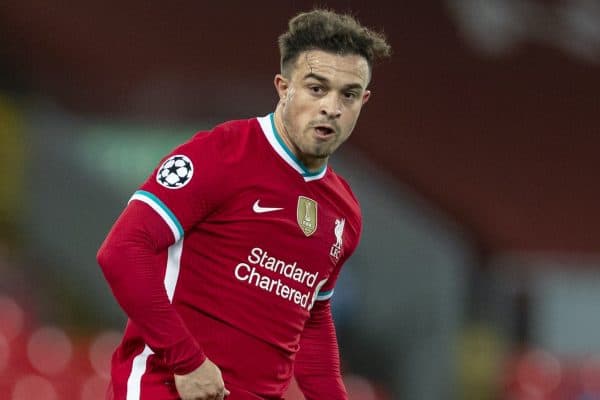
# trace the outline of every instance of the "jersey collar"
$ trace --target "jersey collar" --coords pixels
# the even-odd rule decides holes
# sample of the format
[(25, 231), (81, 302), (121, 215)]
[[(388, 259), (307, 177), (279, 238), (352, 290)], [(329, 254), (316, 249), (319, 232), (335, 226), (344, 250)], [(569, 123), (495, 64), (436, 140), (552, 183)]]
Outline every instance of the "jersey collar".
[(277, 154), (288, 164), (299, 173), (302, 175), (305, 181), (310, 181), (320, 179), (325, 176), (327, 169), (327, 163), (319, 170), (315, 172), (309, 171), (297, 157), (293, 153), (285, 143), (275, 126), (274, 119), (274, 113), (271, 113), (263, 117), (258, 117), (257, 119), (268, 141)]

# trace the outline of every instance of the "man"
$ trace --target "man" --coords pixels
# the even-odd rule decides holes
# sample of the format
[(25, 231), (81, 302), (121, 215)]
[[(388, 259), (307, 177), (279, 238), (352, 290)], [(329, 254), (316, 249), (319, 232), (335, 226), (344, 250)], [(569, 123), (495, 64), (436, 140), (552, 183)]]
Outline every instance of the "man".
[(390, 54), (390, 48), (382, 36), (359, 25), (352, 17), (316, 9), (291, 19), (288, 31), (280, 37), (281, 71), (273, 80), (280, 99), (274, 112), (264, 117), (228, 122), (194, 136), (191, 140), (175, 149), (133, 196), (98, 252), (98, 260), (116, 298), (130, 318), (121, 344), (115, 352), (112, 365), (112, 398), (120, 400), (190, 399), (281, 399), (294, 374), (306, 399), (347, 399), (341, 376), (338, 349), (329, 303), (340, 268), (357, 246), (361, 230), (360, 208), (349, 187), (327, 164), (328, 158), (351, 134), (363, 105), (370, 98), (369, 84), (373, 60)]

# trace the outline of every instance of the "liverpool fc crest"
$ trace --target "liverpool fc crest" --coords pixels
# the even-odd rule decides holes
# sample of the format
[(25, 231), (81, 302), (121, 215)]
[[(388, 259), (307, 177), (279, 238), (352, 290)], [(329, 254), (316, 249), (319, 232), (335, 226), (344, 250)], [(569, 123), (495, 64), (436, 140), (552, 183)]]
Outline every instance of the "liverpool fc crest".
[(340, 219), (336, 219), (335, 223), (334, 232), (335, 237), (336, 241), (331, 247), (330, 252), (330, 256), (335, 265), (337, 264), (343, 253), (343, 235), (345, 224), (345, 218)]

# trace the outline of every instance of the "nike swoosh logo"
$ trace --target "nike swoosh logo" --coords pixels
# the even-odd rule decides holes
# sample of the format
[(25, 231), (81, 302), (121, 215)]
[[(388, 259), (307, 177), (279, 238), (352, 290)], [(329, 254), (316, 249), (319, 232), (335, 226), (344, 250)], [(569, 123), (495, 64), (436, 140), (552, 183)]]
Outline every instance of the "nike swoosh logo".
[(253, 205), (253, 207), (252, 208), (255, 213), (264, 213), (276, 211), (283, 210), (283, 208), (273, 207), (263, 207), (259, 205), (260, 200), (257, 200)]

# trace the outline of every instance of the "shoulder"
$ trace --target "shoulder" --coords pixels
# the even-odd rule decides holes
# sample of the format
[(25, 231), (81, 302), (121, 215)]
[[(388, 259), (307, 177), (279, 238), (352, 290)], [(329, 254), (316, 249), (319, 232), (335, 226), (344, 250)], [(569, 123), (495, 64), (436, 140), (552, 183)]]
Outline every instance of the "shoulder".
[(220, 160), (225, 161), (228, 156), (238, 156), (251, 146), (259, 135), (260, 127), (256, 118), (249, 119), (233, 120), (221, 123), (208, 130), (196, 132), (188, 142), (183, 145), (195, 155), (205, 158), (210, 158), (211, 154), (215, 156)]
[(211, 129), (207, 131), (199, 131), (192, 137), (191, 142), (199, 142), (197, 143), (212, 142), (216, 143), (221, 142), (230, 142), (234, 141), (236, 142), (254, 133), (259, 129), (259, 125), (255, 117), (251, 119), (247, 119), (233, 120), (221, 123), (215, 126)]
[(257, 124), (256, 118), (249, 119), (245, 119), (231, 120), (217, 125), (213, 128), (213, 132), (217, 132), (226, 135), (235, 135), (246, 134), (252, 131), (256, 128)]
[(337, 192), (345, 201), (349, 206), (357, 210), (360, 215), (360, 204), (358, 199), (352, 190), (350, 185), (341, 175), (337, 174), (333, 168), (329, 167), (329, 178), (335, 187)]
[(339, 175), (330, 167), (327, 176), (328, 183), (335, 193), (334, 201), (335, 207), (340, 215), (344, 216), (347, 223), (355, 233), (357, 238), (359, 237), (362, 230), (362, 216), (361, 207), (358, 199), (352, 190), (350, 185), (343, 177)]

